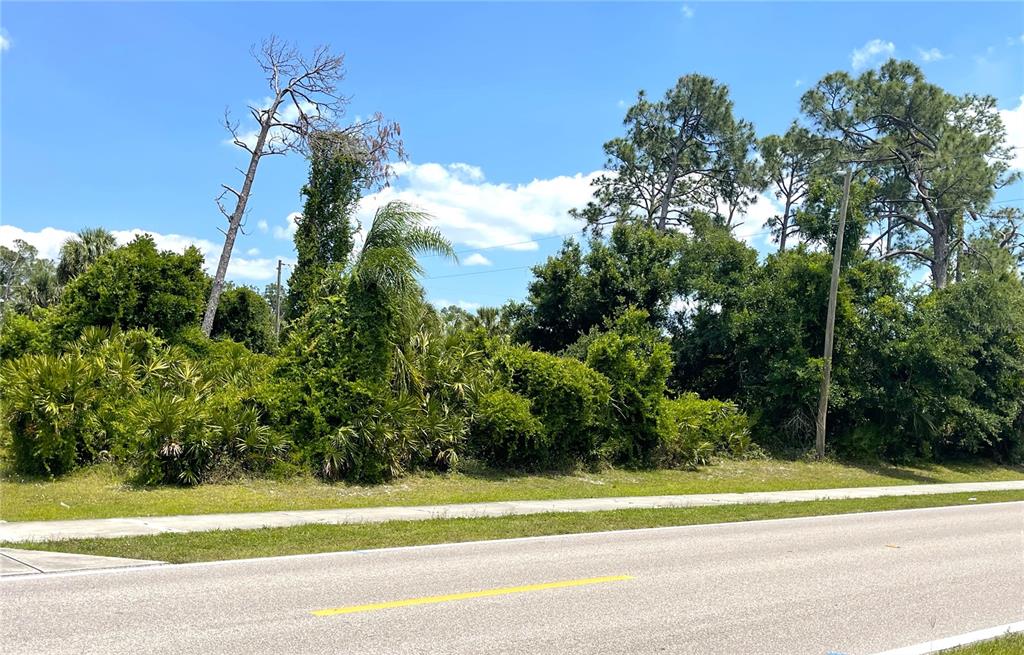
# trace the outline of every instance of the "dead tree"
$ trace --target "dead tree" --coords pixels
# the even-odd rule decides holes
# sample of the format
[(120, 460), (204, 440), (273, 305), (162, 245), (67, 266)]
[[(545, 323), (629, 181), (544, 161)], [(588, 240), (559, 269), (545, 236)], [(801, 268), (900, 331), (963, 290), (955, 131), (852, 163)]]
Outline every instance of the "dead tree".
[(235, 240), (242, 225), (258, 166), (263, 157), (294, 152), (308, 154), (311, 139), (338, 138), (340, 148), (356, 144), (367, 159), (369, 172), (374, 182), (386, 182), (390, 171), (388, 163), (391, 157), (404, 157), (398, 124), (385, 120), (379, 113), (366, 121), (345, 124), (343, 120), (348, 98), (340, 94), (338, 87), (344, 76), (344, 56), (332, 54), (326, 46), (317, 47), (308, 58), (291, 45), (272, 36), (251, 52), (265, 74), (271, 96), (267, 104), (257, 106), (249, 105), (248, 109), (257, 126), (253, 132), (241, 133), (238, 122), (232, 122), (229, 111), (225, 111), (224, 124), (234, 145), (248, 153), (249, 163), (245, 170), (237, 169), (242, 176), (242, 185), (237, 188), (225, 183), (216, 199), (217, 206), (228, 222), (225, 239), (202, 324), (204, 335), (211, 333)]

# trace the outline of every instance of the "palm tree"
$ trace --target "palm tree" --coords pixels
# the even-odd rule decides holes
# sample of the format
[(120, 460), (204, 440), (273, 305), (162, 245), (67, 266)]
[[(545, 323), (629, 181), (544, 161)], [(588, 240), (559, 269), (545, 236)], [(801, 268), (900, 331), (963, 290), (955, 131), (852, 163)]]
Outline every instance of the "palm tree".
[(450, 242), (435, 228), (423, 225), (431, 218), (427, 213), (420, 211), (401, 201), (394, 201), (378, 208), (352, 269), (353, 276), (363, 285), (370, 284), (378, 285), (381, 290), (395, 298), (407, 299), (409, 295), (418, 295), (420, 288), (415, 278), (423, 272), (416, 258), (419, 254), (434, 254), (456, 261), (456, 256)]
[(378, 209), (352, 266), (347, 303), (351, 318), (357, 323), (355, 332), (360, 340), (358, 358), (363, 360), (364, 372), (381, 380), (389, 378), (396, 382), (416, 375), (408, 367), (408, 349), (417, 324), (424, 293), (416, 278), (424, 271), (417, 260), (417, 255), (434, 254), (452, 260), (456, 259), (451, 243), (435, 228), (425, 225), (431, 216), (402, 202), (394, 201)]
[(479, 307), (476, 311), (476, 322), (488, 332), (488, 334), (493, 334), (496, 330), (499, 324), (500, 314), (500, 310), (495, 307)]
[(48, 307), (56, 302), (59, 298), (61, 289), (57, 279), (56, 273), (52, 261), (45, 259), (38, 259), (30, 265), (26, 278), (22, 286), (16, 306), (22, 313), (28, 313), (35, 307)]
[(103, 255), (117, 247), (117, 243), (113, 234), (103, 228), (87, 228), (80, 231), (76, 238), (70, 239), (63, 244), (57, 269), (57, 278), (62, 285), (81, 274), (93, 263)]

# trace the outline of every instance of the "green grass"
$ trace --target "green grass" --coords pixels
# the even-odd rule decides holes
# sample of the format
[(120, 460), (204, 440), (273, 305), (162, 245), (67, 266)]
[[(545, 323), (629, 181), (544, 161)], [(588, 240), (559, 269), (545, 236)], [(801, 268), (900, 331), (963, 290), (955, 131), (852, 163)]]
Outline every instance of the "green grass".
[(491, 501), (785, 490), (949, 482), (1012, 480), (1024, 479), (1024, 468), (999, 466), (988, 463), (908, 466), (860, 465), (826, 462), (770, 460), (726, 461), (694, 471), (670, 470), (640, 471), (615, 469), (599, 472), (582, 471), (557, 474), (512, 474), (480, 469), (445, 475), (411, 475), (390, 484), (367, 486), (326, 484), (305, 476), (282, 481), (256, 479), (186, 488), (174, 487), (139, 488), (130, 484), (110, 465), (93, 466), (55, 480), (25, 479), (6, 470), (0, 471), (0, 519), (11, 521), (46, 520), (339, 508), (397, 505), (418, 505)]
[(189, 533), (107, 539), (94, 539), (5, 544), (11, 547), (179, 562), (206, 561), (429, 544), (652, 527), (702, 524), (979, 503), (1024, 501), (1024, 491), (1014, 491), (848, 500), (726, 506), (680, 509), (637, 509), (582, 513), (558, 513), (479, 519), (446, 519), (355, 525), (309, 525), (293, 527)]
[(1018, 655), (1024, 652), (1024, 634), (1019, 633), (1011, 635), (942, 652), (943, 655)]

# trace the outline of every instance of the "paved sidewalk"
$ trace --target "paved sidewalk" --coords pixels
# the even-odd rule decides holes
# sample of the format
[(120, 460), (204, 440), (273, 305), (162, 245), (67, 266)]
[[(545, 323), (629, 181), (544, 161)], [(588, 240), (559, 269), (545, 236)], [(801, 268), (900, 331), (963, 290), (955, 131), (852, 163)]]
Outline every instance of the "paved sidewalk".
[(453, 518), (473, 518), (546, 513), (581, 512), (627, 509), (682, 508), (737, 504), (775, 503), (847, 499), (866, 499), (883, 497), (1013, 490), (1024, 490), (1024, 481), (1011, 481), (890, 486), (766, 492), (703, 494), (493, 502), (423, 506), (408, 506), (173, 516), (0, 523), (0, 541), (7, 543), (89, 538), (106, 538), (220, 530), (295, 526), (309, 524), (351, 524)]
[(121, 558), (18, 549), (0, 548), (0, 577), (30, 575), (69, 571), (130, 567), (160, 564), (165, 562)]

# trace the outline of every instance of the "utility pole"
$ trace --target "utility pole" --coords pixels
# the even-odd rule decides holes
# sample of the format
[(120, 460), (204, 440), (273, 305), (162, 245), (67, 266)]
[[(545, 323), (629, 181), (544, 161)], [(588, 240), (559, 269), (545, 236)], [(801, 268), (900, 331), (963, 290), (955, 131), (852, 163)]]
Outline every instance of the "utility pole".
[(826, 422), (831, 374), (834, 328), (837, 300), (837, 296), (846, 220), (852, 174), (852, 170), (848, 167), (845, 172), (842, 199), (834, 254), (827, 313), (823, 362), (823, 373), (821, 385), (816, 425), (816, 454), (818, 459), (824, 458), (825, 452), (825, 442)]
[(283, 262), (280, 258), (277, 264), (277, 270), (275, 296), (275, 336), (279, 338), (280, 334), (281, 314), (281, 277)]

